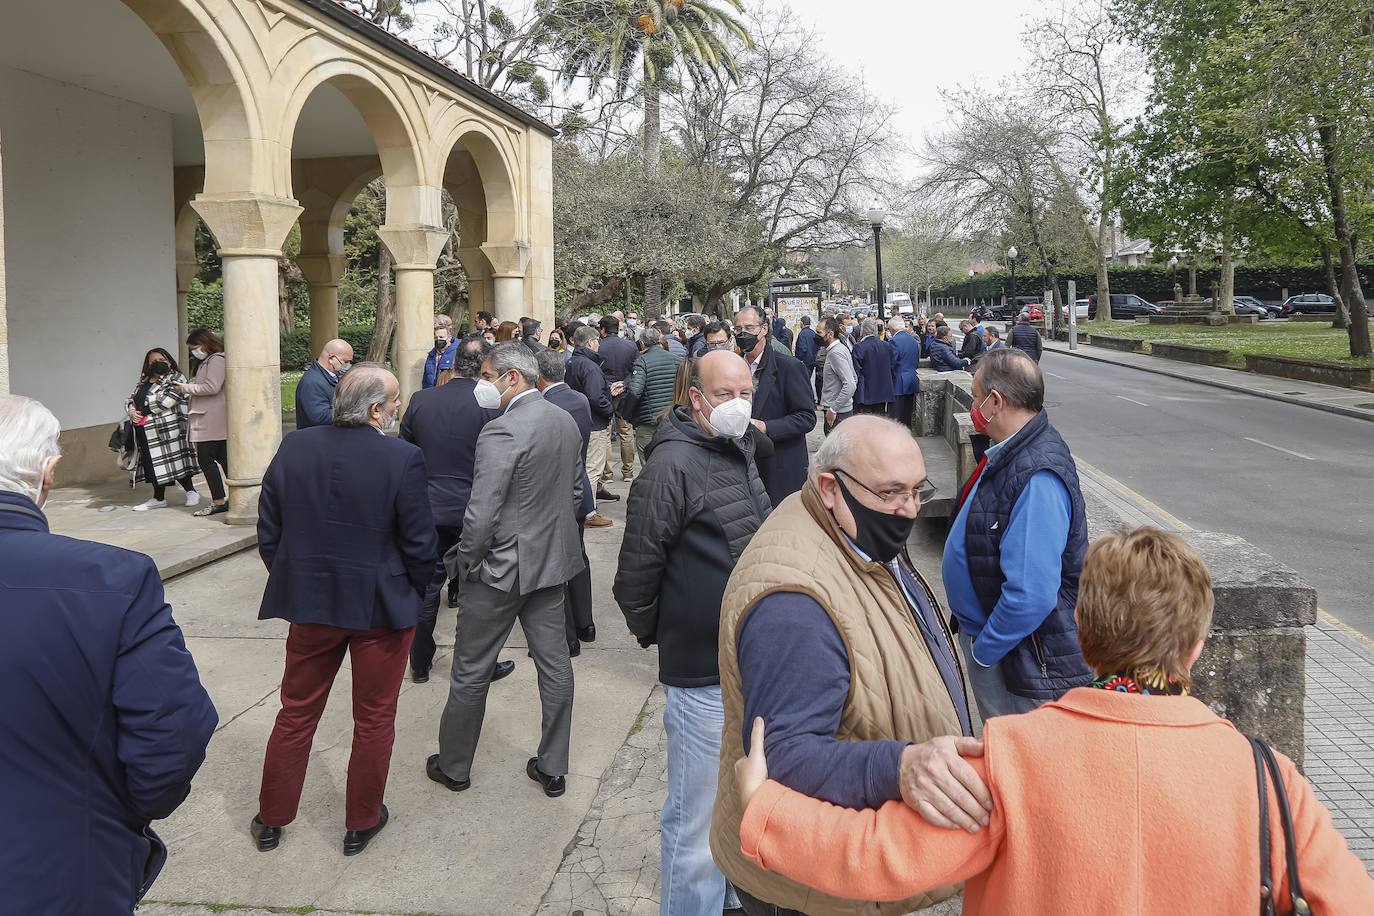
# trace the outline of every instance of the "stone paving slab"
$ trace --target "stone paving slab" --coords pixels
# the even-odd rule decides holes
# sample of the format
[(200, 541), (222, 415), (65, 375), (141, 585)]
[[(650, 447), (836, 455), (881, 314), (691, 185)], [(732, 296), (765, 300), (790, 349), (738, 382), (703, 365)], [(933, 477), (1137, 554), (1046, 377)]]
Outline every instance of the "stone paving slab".
[(1374, 422), (1374, 393), (1304, 381), (1268, 376), (1231, 369), (1198, 365), (1170, 360), (1145, 354), (1120, 352), (1081, 343), (1072, 351), (1067, 343), (1047, 340), (1044, 347), (1048, 351), (1099, 362), (1104, 362), (1214, 387), (1312, 408)]

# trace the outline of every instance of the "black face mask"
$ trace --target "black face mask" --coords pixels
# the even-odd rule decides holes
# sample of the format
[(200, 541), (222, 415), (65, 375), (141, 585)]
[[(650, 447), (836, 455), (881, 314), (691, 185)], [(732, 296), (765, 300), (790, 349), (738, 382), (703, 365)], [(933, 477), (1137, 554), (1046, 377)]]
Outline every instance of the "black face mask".
[(914, 526), (915, 519), (876, 511), (861, 503), (851, 494), (837, 473), (835, 478), (845, 502), (854, 518), (856, 527), (855, 542), (862, 551), (877, 562), (886, 563), (895, 558), (904, 547)]
[(446, 340), (441, 338), (436, 338), (434, 342), (436, 351), (445, 351), (450, 343)]
[(757, 345), (760, 339), (758, 335), (741, 331), (736, 334), (735, 341), (742, 353), (749, 353), (753, 351)]
[(170, 371), (170, 365), (164, 361), (154, 361), (149, 366), (148, 370), (150, 374), (160, 377), (167, 375)]

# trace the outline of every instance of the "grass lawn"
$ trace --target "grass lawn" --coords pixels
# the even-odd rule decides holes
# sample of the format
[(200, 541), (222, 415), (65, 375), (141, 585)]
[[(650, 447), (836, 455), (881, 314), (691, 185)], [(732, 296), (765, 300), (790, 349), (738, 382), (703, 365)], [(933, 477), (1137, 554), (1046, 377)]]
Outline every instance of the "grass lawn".
[(301, 371), (282, 371), (280, 380), (281, 402), (283, 411), (294, 413), (295, 397), (296, 388), (303, 374)]
[(1245, 354), (1262, 354), (1307, 359), (1344, 365), (1374, 368), (1374, 358), (1352, 359), (1349, 355), (1348, 338), (1345, 331), (1331, 328), (1327, 323), (1301, 322), (1271, 322), (1213, 327), (1198, 325), (1152, 325), (1118, 322), (1085, 322), (1078, 324), (1081, 332), (1142, 339), (1148, 344), (1154, 341), (1192, 344), (1231, 350), (1228, 365), (1243, 367)]

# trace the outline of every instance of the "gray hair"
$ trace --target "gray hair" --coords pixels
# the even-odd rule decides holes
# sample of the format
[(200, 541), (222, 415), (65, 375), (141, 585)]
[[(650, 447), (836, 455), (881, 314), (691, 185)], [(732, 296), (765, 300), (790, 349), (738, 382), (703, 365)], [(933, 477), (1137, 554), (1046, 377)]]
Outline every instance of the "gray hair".
[(539, 373), (543, 380), (550, 383), (557, 383), (565, 381), (566, 364), (562, 354), (550, 349), (540, 350), (536, 357)]
[(977, 373), (977, 377), (985, 394), (996, 390), (1013, 407), (1039, 412), (1044, 406), (1044, 380), (1040, 367), (1023, 351), (1012, 347), (988, 351), (981, 360)]
[(663, 334), (661, 330), (653, 326), (649, 326), (644, 329), (641, 338), (649, 347), (657, 346), (661, 344), (663, 338)]
[(60, 454), (59, 437), (61, 429), (57, 418), (39, 401), (19, 395), (0, 395), (0, 491), (18, 492), (37, 503), (41, 491), (44, 469), (51, 460)]
[(860, 328), (861, 337), (873, 336), (879, 334), (879, 322), (875, 319), (867, 318), (862, 321)]
[(526, 383), (532, 386), (536, 384), (539, 378), (539, 367), (532, 352), (523, 343), (512, 341), (495, 345), (487, 359), (496, 375), (502, 375), (514, 369), (519, 373)]
[(599, 336), (598, 330), (589, 326), (582, 326), (575, 331), (573, 337), (573, 342), (574, 346), (585, 346), (590, 342), (598, 338)]
[(493, 347), (482, 335), (476, 334), (465, 338), (456, 351), (453, 370), (455, 375), (469, 379), (479, 379), (481, 366), (489, 354)]
[(888, 330), (894, 333), (896, 333), (906, 329), (906, 322), (901, 318), (894, 316), (888, 320), (887, 325)]
[(445, 314), (435, 315), (433, 327), (436, 331), (441, 329), (451, 331), (453, 327), (453, 322), (451, 317)]
[(850, 464), (854, 453), (855, 436), (848, 434), (845, 424), (839, 424), (824, 439), (811, 465), (811, 477), (813, 481), (822, 473), (833, 472)]
[(373, 405), (385, 405), (388, 400), (388, 388), (386, 381), (388, 377), (394, 378), (389, 371), (378, 363), (365, 362), (357, 364), (339, 380), (334, 392), (332, 425), (342, 427), (360, 427), (370, 423), (370, 410)]

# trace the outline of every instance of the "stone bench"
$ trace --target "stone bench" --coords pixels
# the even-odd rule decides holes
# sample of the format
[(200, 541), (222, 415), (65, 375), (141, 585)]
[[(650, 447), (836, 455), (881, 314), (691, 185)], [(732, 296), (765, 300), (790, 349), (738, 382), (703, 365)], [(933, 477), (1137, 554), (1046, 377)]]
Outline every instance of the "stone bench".
[(1271, 355), (1248, 354), (1244, 356), (1246, 370), (1255, 373), (1346, 387), (1371, 386), (1371, 369), (1367, 368)]
[(951, 515), (959, 492), (976, 466), (971, 438), (972, 427), (968, 412), (972, 406), (972, 377), (967, 371), (942, 372), (923, 367), (918, 369), (919, 389), (913, 408), (913, 431), (925, 457), (928, 477), (937, 488), (934, 497), (922, 505), (921, 516), (931, 518), (945, 518)]
[(1120, 337), (1096, 334), (1091, 334), (1089, 340), (1090, 345), (1125, 352), (1137, 352), (1141, 350), (1144, 341), (1138, 338)]
[(1151, 355), (1169, 359), (1211, 366), (1220, 366), (1226, 363), (1230, 350), (1186, 344), (1154, 342), (1151, 346)]

